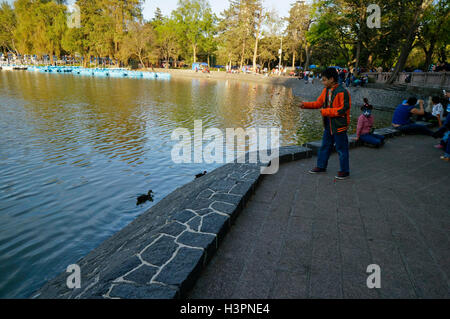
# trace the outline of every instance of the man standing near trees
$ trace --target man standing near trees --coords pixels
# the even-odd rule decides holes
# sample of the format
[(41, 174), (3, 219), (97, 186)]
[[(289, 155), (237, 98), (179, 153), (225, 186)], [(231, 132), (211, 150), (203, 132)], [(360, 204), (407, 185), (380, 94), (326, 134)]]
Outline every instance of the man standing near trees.
[(324, 129), (322, 144), (318, 154), (317, 167), (313, 168), (310, 173), (314, 174), (326, 172), (329, 157), (332, 151), (334, 144), (339, 155), (340, 166), (340, 170), (336, 176), (336, 179), (341, 180), (349, 178), (350, 174), (349, 161), (349, 148), (347, 132), (350, 121), (351, 98), (349, 93), (342, 85), (338, 84), (338, 74), (335, 68), (328, 68), (322, 74), (322, 82), (325, 87), (316, 102), (303, 102), (298, 106), (303, 109), (321, 109), (321, 113), (323, 117)]

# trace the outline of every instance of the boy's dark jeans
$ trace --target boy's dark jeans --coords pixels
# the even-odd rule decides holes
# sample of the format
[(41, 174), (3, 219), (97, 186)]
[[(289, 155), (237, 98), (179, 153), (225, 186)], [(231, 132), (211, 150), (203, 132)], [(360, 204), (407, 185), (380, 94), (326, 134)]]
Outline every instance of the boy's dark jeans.
[(414, 123), (410, 123), (410, 124), (403, 125), (399, 127), (397, 127), (397, 129), (404, 133), (409, 134), (421, 134), (431, 136), (433, 135), (433, 131), (432, 131), (426, 127), (426, 126)]
[(349, 146), (347, 132), (336, 134), (331, 135), (330, 131), (327, 127), (324, 131), (322, 142), (322, 145), (318, 153), (317, 167), (324, 169), (326, 169), (328, 164), (328, 160), (330, 156), (333, 149), (333, 145), (336, 144), (336, 149), (339, 155), (340, 169), (341, 172), (350, 173), (349, 162)]

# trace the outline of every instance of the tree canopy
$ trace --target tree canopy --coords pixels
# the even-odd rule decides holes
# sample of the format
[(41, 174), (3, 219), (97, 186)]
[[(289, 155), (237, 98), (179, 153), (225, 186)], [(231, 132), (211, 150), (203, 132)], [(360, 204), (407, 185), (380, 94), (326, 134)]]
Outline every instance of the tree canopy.
[(382, 66), (385, 70), (393, 69), (397, 72), (406, 69), (421, 68), (426, 71), (432, 63), (446, 61), (449, 51), (450, 22), (448, 2), (432, 0), (385, 0), (379, 2), (381, 16), (379, 28), (371, 28), (366, 21), (371, 13), (367, 9), (373, 0), (331, 0), (293, 1), (288, 17), (280, 17), (276, 12), (265, 7), (262, 0), (229, 0), (228, 8), (216, 16), (207, 0), (179, 0), (177, 9), (166, 17), (158, 7), (152, 20), (146, 21), (143, 17), (142, 10), (143, 0), (75, 0), (80, 12), (80, 24), (77, 28), (67, 24), (69, 13), (66, 1), (36, 0), (15, 0), (12, 6), (3, 2), (0, 6), (0, 50), (5, 53), (48, 55), (53, 61), (53, 56), (69, 55), (82, 57), (85, 65), (94, 57), (106, 57), (115, 63), (128, 65), (134, 61), (144, 66), (169, 62), (175, 67), (180, 60), (188, 64), (201, 61), (211, 64), (243, 65), (274, 67), (280, 63), (280, 48), (282, 65), (307, 67), (311, 64), (323, 66), (338, 65), (356, 69), (360, 67), (369, 68)]

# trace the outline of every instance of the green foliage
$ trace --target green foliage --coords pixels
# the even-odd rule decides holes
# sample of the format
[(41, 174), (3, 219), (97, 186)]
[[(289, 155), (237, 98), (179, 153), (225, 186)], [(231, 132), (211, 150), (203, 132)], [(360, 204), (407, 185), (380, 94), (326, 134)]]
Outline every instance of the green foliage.
[(218, 18), (213, 12), (207, 0), (179, 0), (177, 9), (166, 18), (158, 7), (152, 21), (144, 21), (142, 15), (143, 0), (75, 0), (81, 11), (81, 28), (71, 28), (67, 26), (67, 1), (33, 0), (15, 0), (13, 7), (4, 2), (0, 6), (0, 50), (4, 52), (13, 51), (21, 54), (56, 55), (68, 54), (83, 56), (85, 64), (94, 56), (107, 57), (126, 65), (132, 60), (144, 65), (159, 63), (163, 61), (209, 62), (215, 61), (219, 64), (237, 65), (258, 64), (270, 67), (278, 65), (279, 50), (282, 46), (282, 64), (303, 65), (315, 64), (322, 66), (330, 65), (374, 67), (381, 66), (386, 69), (396, 66), (427, 68), (432, 62), (445, 61), (449, 52), (450, 23), (448, 2), (427, 0), (388, 0), (378, 1), (381, 11), (381, 28), (370, 29), (366, 24), (367, 15), (366, 8), (373, 0), (331, 0), (297, 1), (292, 4), (288, 17), (280, 18), (275, 11), (265, 9), (262, 0), (229, 0), (229, 5)]
[(14, 36), (14, 32), (17, 26), (16, 17), (15, 13), (12, 7), (8, 3), (4, 2), (0, 6), (0, 50), (5, 52), (10, 51), (17, 51), (15, 45)]

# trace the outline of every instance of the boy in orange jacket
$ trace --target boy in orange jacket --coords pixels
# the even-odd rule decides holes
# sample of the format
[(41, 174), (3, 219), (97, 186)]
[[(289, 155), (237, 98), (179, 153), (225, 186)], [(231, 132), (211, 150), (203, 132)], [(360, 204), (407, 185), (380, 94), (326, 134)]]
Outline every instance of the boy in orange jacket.
[(340, 170), (335, 178), (341, 180), (349, 178), (350, 174), (349, 161), (349, 148), (347, 132), (350, 121), (351, 98), (349, 93), (343, 86), (338, 84), (338, 74), (335, 68), (328, 68), (322, 74), (322, 82), (325, 87), (318, 99), (314, 102), (303, 102), (298, 106), (303, 109), (321, 109), (321, 113), (323, 117), (324, 127), (324, 132), (322, 141), (322, 145), (318, 153), (317, 167), (309, 171), (313, 174), (326, 172), (329, 157), (333, 149), (334, 143), (339, 156), (340, 166)]

